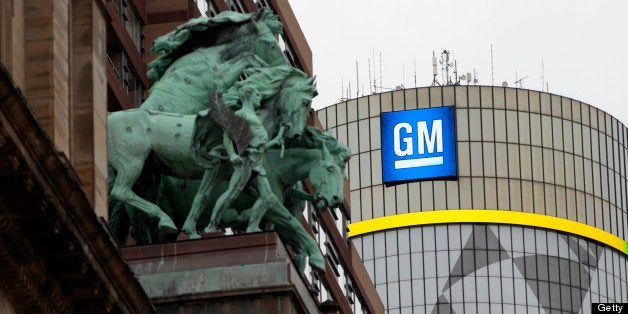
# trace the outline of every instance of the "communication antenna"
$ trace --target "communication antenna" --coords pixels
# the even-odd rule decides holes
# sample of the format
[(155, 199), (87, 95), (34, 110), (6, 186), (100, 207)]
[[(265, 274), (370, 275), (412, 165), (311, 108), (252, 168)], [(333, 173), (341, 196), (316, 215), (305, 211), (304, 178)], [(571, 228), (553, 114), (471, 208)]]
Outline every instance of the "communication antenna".
[(359, 97), (359, 77), (358, 66), (358, 62), (356, 58), (356, 98)]
[(454, 76), (454, 81), (453, 85), (459, 85), (460, 82), (458, 77), (457, 64), (457, 60), (454, 60), (454, 72), (453, 70)]
[(447, 77), (448, 79), (448, 73), (445, 72), (448, 71), (448, 67), (447, 64), (448, 60), (449, 59), (445, 60), (445, 53), (447, 53), (447, 51), (445, 50), (441, 53), (441, 57), (439, 61), (439, 64), (441, 64), (441, 77), (444, 82), (444, 83), (446, 86), (448, 82)]
[(515, 80), (514, 84), (516, 88), (518, 83), (519, 84), (519, 88), (522, 88), (522, 81), (529, 77), (530, 76), (526, 76), (522, 78), (517, 80), (517, 74), (516, 76), (516, 82)]
[(376, 61), (374, 52), (374, 48), (372, 51), (373, 63), (373, 85), (374, 93), (377, 93), (376, 76), (376, 70), (375, 65)]
[(345, 79), (341, 78), (341, 96), (340, 101), (344, 101), (344, 91), (345, 93), (344, 86), (344, 80)]
[(541, 90), (543, 91), (544, 85), (545, 85), (544, 72), (544, 61), (542, 57), (541, 62), (541, 72), (542, 86)]
[(368, 62), (369, 78), (369, 86), (370, 94), (373, 94), (373, 90), (371, 85), (370, 85), (372, 81), (371, 72), (371, 63), (369, 58)]
[(433, 51), (432, 63), (433, 71), (433, 79), (432, 86), (440, 85), (441, 84), (437, 81), (438, 69), (438, 61), (435, 55), (435, 52)]
[[(382, 71), (382, 53), (380, 51), (379, 55), (380, 59), (379, 65), (380, 77), (380, 85), (383, 86)], [(381, 89), (380, 87), (380, 91), (381, 93)]]
[[(451, 67), (456, 65), (454, 63), (450, 62), (450, 56), (451, 52), (447, 50), (444, 50), (441, 54), (441, 60), (438, 62), (443, 66), (441, 67), (443, 80), (445, 81), (445, 85), (453, 85), (450, 74), (449, 73)], [(458, 72), (457, 71), (456, 69), (454, 73)]]
[(348, 87), (347, 99), (349, 99), (350, 96), (351, 98), (351, 83), (349, 80)]
[(493, 87), (494, 83), (494, 67), (493, 50), (493, 45), (492, 42), (490, 46), (491, 50), (491, 84)]
[(402, 85), (405, 85), (405, 66), (402, 66)]
[(474, 85), (477, 85), (478, 81), (478, 72), (477, 74), (475, 67), (473, 70), (473, 81)]
[(414, 59), (413, 62), (413, 66), (414, 78), (414, 82), (415, 88), (417, 87), (417, 83), (416, 68), (416, 59)]

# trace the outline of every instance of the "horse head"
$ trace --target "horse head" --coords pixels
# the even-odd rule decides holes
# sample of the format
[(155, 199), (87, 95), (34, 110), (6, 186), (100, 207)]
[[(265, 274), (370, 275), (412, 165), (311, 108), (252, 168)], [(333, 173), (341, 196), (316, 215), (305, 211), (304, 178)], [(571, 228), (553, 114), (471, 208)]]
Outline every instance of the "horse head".
[(317, 149), (321, 154), (316, 163), (310, 170), (308, 177), (316, 192), (314, 203), (318, 209), (337, 206), (344, 200), (345, 165), (350, 156), (350, 152), (348, 148), (339, 142), (332, 136), (321, 131), (315, 127), (307, 126), (304, 130), (304, 135), (297, 140), (288, 141), (290, 145), (297, 145), (303, 147), (311, 147)]
[(341, 167), (334, 157), (324, 145), (322, 152), (322, 157), (318, 163), (311, 169), (308, 177), (316, 192), (314, 204), (319, 210), (321, 210), (327, 207), (334, 207), (340, 205), (344, 199), (344, 179), (345, 181), (344, 167)]
[(286, 124), (286, 138), (299, 137), (304, 131), (311, 108), (311, 104), (312, 100), (317, 94), (315, 83), (315, 77), (308, 78), (306, 74), (293, 67), (293, 74), (288, 77), (279, 93), (279, 100), (276, 105), (282, 123)]

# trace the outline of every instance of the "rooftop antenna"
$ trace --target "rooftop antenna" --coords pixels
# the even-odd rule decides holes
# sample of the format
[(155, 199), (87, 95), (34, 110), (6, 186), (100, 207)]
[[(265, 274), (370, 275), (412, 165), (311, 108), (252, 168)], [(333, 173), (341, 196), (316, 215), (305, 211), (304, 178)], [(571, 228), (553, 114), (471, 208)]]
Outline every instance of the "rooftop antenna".
[(350, 96), (351, 98), (351, 83), (349, 80), (348, 87), (347, 99), (349, 99)]
[(493, 50), (493, 45), (492, 42), (490, 46), (491, 50), (491, 84), (493, 87), (494, 83), (494, 67)]
[[(478, 72), (477, 74), (475, 67), (473, 70), (473, 81), (474, 85), (477, 85), (478, 81)], [(470, 82), (470, 79), (469, 80)]]
[(542, 71), (541, 75), (542, 83), (541, 89), (543, 92), (544, 84), (545, 86), (544, 71), (544, 61), (542, 57), (541, 59), (541, 73)]
[(417, 87), (417, 83), (416, 68), (416, 59), (414, 59), (413, 62), (413, 66), (414, 78), (414, 82), (415, 88)]
[(356, 58), (356, 98), (360, 97), (359, 96), (359, 77), (358, 66), (358, 62)]
[(454, 60), (454, 68), (453, 72), (454, 76), (454, 80), (453, 85), (459, 85), (460, 81), (458, 77), (457, 64), (457, 60)]
[(432, 86), (440, 85), (441, 84), (437, 81), (438, 69), (438, 61), (435, 55), (435, 52), (433, 51), (432, 63), (433, 71), (433, 79)]
[(445, 83), (445, 85), (452, 85), (453, 83), (449, 74), (450, 69), (454, 64), (448, 60), (450, 60), (450, 51), (446, 50), (444, 50), (441, 54), (441, 59), (439, 62), (442, 66), (441, 71), (442, 69), (442, 76)]
[(376, 76), (375, 62), (376, 62), (374, 51), (374, 48), (372, 52), (373, 62), (373, 85), (374, 93), (377, 93)]
[(402, 66), (402, 84), (400, 85), (405, 85), (405, 66)]
[[(380, 86), (383, 86), (382, 71), (382, 53), (380, 51), (379, 55), (380, 59), (379, 65), (380, 77)], [(381, 89), (380, 87), (380, 91), (381, 93)]]
[(369, 58), (368, 62), (369, 78), (369, 86), (370, 94), (373, 94), (373, 90), (371, 85), (370, 85), (372, 81), (371, 72), (371, 63)]
[(344, 101), (344, 91), (345, 93), (344, 86), (344, 80), (345, 79), (341, 78), (341, 96), (340, 101)]
[(517, 74), (516, 76), (516, 82), (515, 80), (514, 84), (516, 88), (518, 83), (519, 84), (519, 88), (522, 88), (522, 81), (529, 77), (530, 76), (526, 76), (522, 78), (517, 80)]

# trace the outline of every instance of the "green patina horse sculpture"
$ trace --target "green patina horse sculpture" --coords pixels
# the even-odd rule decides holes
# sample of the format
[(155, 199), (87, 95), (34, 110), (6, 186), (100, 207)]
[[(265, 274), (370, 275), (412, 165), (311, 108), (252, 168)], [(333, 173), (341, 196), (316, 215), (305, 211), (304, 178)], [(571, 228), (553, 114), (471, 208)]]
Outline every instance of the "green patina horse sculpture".
[[(114, 181), (110, 194), (112, 199), (128, 204), (150, 215), (159, 219), (159, 227), (167, 231), (179, 232), (171, 218), (156, 205), (143, 199), (132, 191), (132, 187), (147, 162), (153, 163), (150, 168), (171, 176), (184, 179), (199, 179), (206, 170), (196, 162), (196, 154), (191, 147), (195, 116), (161, 113), (140, 109), (111, 113), (108, 120), (109, 125), (108, 144), (110, 165), (115, 171), (110, 179)], [(336, 142), (319, 140), (315, 148), (287, 148), (283, 157), (280, 149), (268, 150), (264, 159), (264, 164), (272, 190), (266, 191), (257, 186), (249, 188), (249, 193), (252, 197), (242, 199), (233, 207), (241, 212), (248, 210), (248, 215), (255, 217), (255, 222), (258, 226), (263, 216), (270, 222), (274, 223), (279, 234), (298, 251), (304, 251), (310, 258), (310, 263), (315, 269), (324, 270), (324, 260), (315, 242), (305, 231), (298, 220), (279, 202), (268, 208), (259, 208), (259, 199), (263, 193), (272, 193), (278, 196), (282, 201), (287, 190), (304, 178), (309, 178), (316, 191), (317, 200), (326, 204), (336, 204), (343, 199), (344, 163), (349, 154)], [(208, 189), (200, 189), (201, 198), (205, 200), (202, 204), (207, 205), (225, 190), (222, 181), (213, 181), (208, 183)], [(195, 222), (203, 208), (194, 208), (183, 229), (190, 234), (196, 234)], [(217, 171), (230, 171), (231, 163), (218, 163)], [(330, 153), (327, 145), (331, 146), (335, 154)], [(269, 215), (263, 215), (267, 209)]]
[[(194, 237), (198, 235), (197, 222), (208, 223), (212, 211), (207, 211), (228, 188), (224, 179), (232, 175), (237, 166), (218, 152), (224, 152), (228, 138), (237, 144), (239, 139), (226, 132), (232, 125), (216, 118), (216, 109), (205, 115), (196, 115), (210, 107), (210, 99), (218, 96), (227, 108), (236, 110), (242, 105), (238, 93), (245, 87), (258, 91), (261, 103), (254, 107), (254, 114), (262, 125), (269, 138), (281, 139), (276, 143), (285, 141), (287, 149), (275, 149), (269, 143), (268, 150), (258, 150), (263, 154), (262, 165), (256, 168), (269, 185), (239, 180), (243, 192), (236, 198), (228, 197), (214, 221), (221, 227), (229, 226), (257, 230), (262, 219), (274, 224), (281, 237), (297, 251), (299, 268), (303, 270), (302, 253), (307, 254), (314, 269), (324, 270), (324, 261), (316, 244), (303, 228), (296, 216), (302, 213), (302, 199), (308, 199), (321, 207), (334, 206), (342, 201), (343, 170), (348, 153), (342, 145), (305, 127), (312, 99), (316, 94), (314, 80), (299, 70), (288, 65), (275, 36), (282, 33), (282, 24), (268, 11), (263, 9), (251, 15), (225, 11), (213, 18), (200, 18), (189, 21), (168, 34), (157, 39), (151, 51), (161, 55), (150, 64), (149, 78), (159, 80), (153, 85), (150, 95), (141, 107), (150, 111), (131, 110), (124, 113), (114, 113), (109, 116), (110, 190), (110, 212), (112, 227), (119, 239), (129, 232), (128, 223), (132, 223), (135, 234), (155, 233), (152, 223), (141, 225), (138, 219), (143, 213), (157, 220), (158, 236), (177, 233), (183, 219), (176, 218), (185, 215), (184, 231)], [(294, 191), (304, 175), (310, 178), (317, 192), (315, 196)], [(187, 186), (192, 202), (178, 190), (167, 190), (176, 185)], [(261, 202), (262, 196), (269, 194), (279, 201)], [(127, 215), (127, 225), (116, 225), (119, 218)], [(133, 186), (141, 176), (151, 179)], [(116, 204), (118, 200), (133, 207), (126, 207)], [(197, 179), (203, 177), (199, 190)], [(136, 213), (133, 206), (142, 212)]]
[[(147, 118), (135, 121), (128, 116), (141, 116), (135, 110), (110, 113), (108, 118), (108, 141), (110, 166), (117, 172), (124, 172), (117, 175), (120, 184), (114, 183), (111, 190), (113, 201), (119, 200), (137, 208), (151, 216), (159, 218), (158, 227), (165, 232), (173, 233), (178, 232), (172, 219), (137, 195), (131, 189), (142, 173), (144, 161), (152, 151), (159, 148), (164, 156), (167, 152), (169, 159), (159, 160), (163, 168), (171, 168), (171, 171), (160, 171), (164, 175), (176, 174), (179, 179), (203, 178), (206, 183), (213, 180), (200, 164), (211, 168), (216, 161), (214, 156), (202, 153), (222, 144), (223, 128), (209, 115), (205, 116), (170, 114), (158, 115), (153, 111), (142, 111)], [(239, 85), (258, 86), (262, 93), (263, 104), (259, 111), (273, 134), (278, 119), (285, 119), (290, 125), (285, 133), (292, 136), (300, 135), (305, 127), (311, 101), (316, 93), (313, 80), (297, 69), (288, 67), (248, 69), (249, 78), (234, 85), (223, 97), (227, 99), (238, 99), (230, 94), (237, 93)], [(172, 142), (165, 134), (151, 133), (157, 128), (161, 132), (170, 132), (156, 125), (141, 125), (153, 123), (148, 117), (156, 117), (176, 123), (169, 126), (177, 137), (185, 140)], [(136, 147), (127, 145), (127, 142), (139, 142), (146, 141), (138, 132), (146, 132), (147, 136), (154, 136), (155, 142), (151, 150), (143, 151)], [(194, 147), (196, 155), (186, 155)], [(141, 167), (129, 163), (141, 163)], [(183, 130), (183, 125), (191, 127)], [(128, 158), (129, 162), (120, 162)], [(162, 138), (164, 143), (157, 143)], [(200, 206), (197, 199), (195, 206)], [(298, 106), (290, 105), (297, 102)], [(205, 183), (201, 187), (209, 185)]]

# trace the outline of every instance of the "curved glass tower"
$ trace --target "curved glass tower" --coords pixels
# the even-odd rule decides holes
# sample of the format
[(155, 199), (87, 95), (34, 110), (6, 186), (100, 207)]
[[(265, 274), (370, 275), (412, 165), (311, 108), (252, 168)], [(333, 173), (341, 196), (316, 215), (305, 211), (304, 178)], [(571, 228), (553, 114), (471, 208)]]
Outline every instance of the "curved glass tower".
[[(485, 86), (447, 86), (400, 90), (367, 96), (339, 103), (316, 112), (323, 126), (351, 148), (353, 155), (348, 166), (352, 209), (349, 233), (389, 313), (455, 313), (572, 312), (590, 313), (593, 302), (628, 302), (628, 202), (627, 198), (628, 130), (621, 122), (597, 108), (566, 97), (532, 90)], [(381, 173), (391, 167), (389, 155), (400, 159), (431, 153), (426, 160), (438, 160), (439, 148), (446, 151), (452, 147), (439, 147), (443, 128), (450, 123), (455, 125), (455, 176), (430, 178), (427, 164), (428, 176), (386, 182)], [(435, 108), (454, 105), (454, 119), (437, 122), (438, 117), (414, 118), (417, 109)], [(381, 121), (388, 112), (399, 112), (395, 127), (391, 127)], [(411, 162), (415, 166), (426, 162)]]

